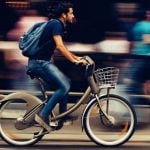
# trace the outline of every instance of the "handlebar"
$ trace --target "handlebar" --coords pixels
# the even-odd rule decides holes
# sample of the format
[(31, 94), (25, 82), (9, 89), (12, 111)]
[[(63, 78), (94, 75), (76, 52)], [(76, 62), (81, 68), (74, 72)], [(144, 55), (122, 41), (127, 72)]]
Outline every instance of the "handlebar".
[(96, 82), (95, 82), (93, 74), (95, 70), (95, 62), (88, 56), (84, 56), (83, 59), (85, 59), (87, 62), (85, 73), (85, 77), (86, 77), (92, 92), (92, 93), (97, 94), (99, 92), (99, 88), (97, 86)]
[(88, 56), (84, 56), (83, 59), (85, 59), (87, 62), (85, 73), (86, 78), (87, 77), (92, 76), (95, 69), (95, 62)]
[(82, 58), (86, 60), (88, 64), (86, 65), (95, 65), (95, 63), (89, 56), (85, 56)]

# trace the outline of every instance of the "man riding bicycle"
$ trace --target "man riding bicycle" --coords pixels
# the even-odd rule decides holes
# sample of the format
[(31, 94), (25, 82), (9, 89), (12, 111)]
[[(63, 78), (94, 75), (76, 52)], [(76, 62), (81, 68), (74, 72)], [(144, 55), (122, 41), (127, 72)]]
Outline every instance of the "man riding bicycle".
[[(56, 49), (71, 62), (75, 64), (81, 64), (85, 65), (86, 61), (80, 57), (77, 56), (68, 51), (63, 42), (62, 36), (67, 23), (73, 23), (74, 17), (72, 4), (68, 3), (61, 3), (54, 9), (53, 14), (53, 19), (50, 20), (44, 30), (41, 36), (39, 43), (41, 46), (45, 43), (50, 40), (50, 41), (49, 45), (44, 46), (36, 55), (31, 58), (29, 58), (28, 65), (29, 69), (36, 75), (42, 78), (45, 82), (50, 83), (52, 82), (56, 85), (57, 89), (55, 92), (48, 101), (46, 105), (45, 105), (40, 113), (41, 114), (36, 115), (35, 120), (42, 126), (47, 130), (49, 130), (50, 129), (49, 124), (49, 116), (52, 110), (59, 101), (60, 105), (60, 113), (62, 113), (66, 111), (67, 107), (67, 98), (70, 88), (70, 79), (63, 74), (53, 62), (52, 59), (53, 54), (55, 49)], [(67, 118), (67, 117), (63, 119), (64, 120), (68, 119)]]

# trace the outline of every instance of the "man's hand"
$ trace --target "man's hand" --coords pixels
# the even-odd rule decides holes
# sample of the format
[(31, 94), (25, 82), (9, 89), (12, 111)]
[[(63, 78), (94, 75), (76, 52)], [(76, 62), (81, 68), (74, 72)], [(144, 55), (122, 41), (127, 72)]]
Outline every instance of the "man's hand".
[(86, 65), (87, 65), (88, 62), (82, 57), (77, 57), (75, 61), (73, 62), (77, 65), (79, 64)]

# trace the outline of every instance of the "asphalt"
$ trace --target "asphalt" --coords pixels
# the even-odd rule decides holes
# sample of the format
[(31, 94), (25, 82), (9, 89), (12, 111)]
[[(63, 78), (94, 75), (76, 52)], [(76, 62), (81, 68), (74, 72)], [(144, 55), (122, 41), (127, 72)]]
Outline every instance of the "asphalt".
[[(89, 141), (90, 143), (90, 140), (84, 131), (83, 132), (81, 126), (78, 126), (74, 124), (70, 127), (71, 126), (64, 126), (61, 130), (57, 131), (52, 131), (52, 132), (48, 134), (43, 137), (43, 140), (58, 141), (86, 141), (86, 142)], [(150, 142), (150, 127), (146, 127), (142, 129), (136, 129), (135, 133), (133, 135), (129, 140), (129, 142)]]

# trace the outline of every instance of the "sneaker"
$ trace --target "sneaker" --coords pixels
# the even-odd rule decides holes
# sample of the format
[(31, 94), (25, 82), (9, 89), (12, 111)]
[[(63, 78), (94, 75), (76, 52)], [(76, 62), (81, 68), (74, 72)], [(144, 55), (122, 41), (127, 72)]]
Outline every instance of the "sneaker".
[(49, 126), (49, 122), (45, 121), (40, 115), (36, 114), (35, 117), (35, 121), (41, 126), (49, 132), (51, 131), (51, 127)]
[(50, 127), (54, 128), (58, 126), (58, 121), (52, 121), (49, 123)]
[(58, 130), (62, 128), (63, 126), (63, 122), (60, 120), (56, 121), (51, 121), (50, 123), (50, 127), (54, 130)]

